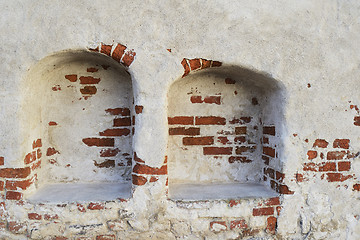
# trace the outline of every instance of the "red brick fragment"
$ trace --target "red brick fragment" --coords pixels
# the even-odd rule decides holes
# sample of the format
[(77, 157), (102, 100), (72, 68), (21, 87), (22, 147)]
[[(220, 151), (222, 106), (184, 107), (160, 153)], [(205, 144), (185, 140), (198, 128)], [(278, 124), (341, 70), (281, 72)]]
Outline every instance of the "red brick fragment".
[(216, 61), (212, 61), (211, 66), (212, 67), (218, 67), (222, 66), (222, 62)]
[(124, 54), (125, 50), (126, 50), (126, 46), (125, 46), (121, 44), (117, 44), (117, 45), (114, 50), (112, 54), (112, 57), (115, 61), (120, 62), (121, 59)]
[(31, 171), (29, 167), (24, 167), (26, 168), (6, 168), (0, 169), (0, 177), (5, 178), (25, 178), (29, 175)]
[(225, 145), (226, 144), (231, 144), (231, 143), (228, 138), (229, 137), (218, 137), (218, 142), (219, 142)]
[(9, 221), (8, 224), (8, 230), (13, 233), (17, 234), (21, 234), (26, 232), (27, 230), (27, 224), (19, 222), (13, 221)]
[(54, 126), (58, 124), (57, 123), (53, 121), (51, 121), (47, 124), (50, 126)]
[(6, 194), (6, 199), (9, 200), (20, 200), (22, 197), (22, 193), (13, 191), (7, 191)]
[(203, 154), (206, 155), (231, 155), (232, 153), (232, 147), (204, 147), (203, 150)]
[(91, 202), (88, 206), (87, 208), (91, 210), (100, 210), (104, 209), (104, 205), (99, 203), (95, 203)]
[(250, 117), (242, 117), (238, 118), (232, 118), (234, 119), (228, 122), (231, 124), (243, 124), (248, 123), (250, 122), (252, 118)]
[(210, 136), (205, 136), (207, 137), (184, 137), (183, 140), (183, 145), (212, 145), (214, 142), (214, 137)]
[(203, 59), (201, 59), (202, 65), (201, 69), (207, 68), (211, 67), (211, 60)]
[(254, 146), (250, 147), (246, 146), (239, 146), (241, 147), (236, 147), (236, 151), (235, 149), (236, 154), (239, 154), (240, 155), (244, 153), (245, 152), (250, 152), (254, 151), (256, 147)]
[(171, 125), (193, 125), (194, 123), (194, 117), (190, 116), (178, 116), (174, 117), (168, 117), (168, 124)]
[(35, 163), (31, 166), (31, 170), (34, 171), (36, 169), (41, 167), (41, 160), (39, 160), (39, 161)]
[(131, 50), (127, 50), (123, 56), (122, 60), (123, 64), (127, 67), (129, 67), (132, 63), (133, 62), (136, 55), (136, 53), (135, 52)]
[(57, 214), (52, 215), (48, 214), (44, 214), (44, 219), (47, 220), (55, 220), (59, 218)]
[(86, 145), (90, 146), (107, 147), (113, 147), (114, 145), (114, 139), (112, 138), (86, 138), (82, 140)]
[(143, 111), (143, 109), (144, 107), (140, 105), (136, 105), (135, 108), (135, 113), (138, 114), (142, 113)]
[(73, 75), (65, 75), (65, 78), (71, 82), (76, 82), (77, 80), (77, 75), (75, 74), (71, 74)]
[(94, 86), (86, 86), (82, 88), (81, 87), (80, 92), (83, 94), (87, 94), (91, 95), (96, 94), (97, 90), (98, 89)]
[(229, 156), (228, 162), (231, 163), (237, 162), (248, 163), (252, 162), (252, 160), (251, 160), (246, 157), (235, 156), (231, 156), (230, 158)]
[(210, 116), (206, 116), (204, 117), (196, 117), (195, 120), (195, 125), (225, 125), (226, 123), (226, 119), (222, 117)]
[(281, 183), (285, 177), (285, 174), (284, 174), (280, 172), (276, 171), (275, 176), (276, 174), (276, 180), (280, 182)]
[(341, 173), (327, 173), (327, 180), (330, 182), (342, 182), (353, 177), (352, 175), (344, 175)]
[(273, 215), (274, 213), (274, 208), (272, 207), (265, 207), (263, 208), (254, 208), (253, 211), (253, 216), (260, 216)]
[(92, 67), (88, 68), (87, 67), (87, 72), (92, 72), (90, 73), (98, 72), (99, 69)]
[(234, 140), (234, 142), (238, 144), (241, 143), (245, 143), (246, 141), (246, 140), (245, 136), (238, 136), (240, 137), (235, 137)]
[(42, 216), (36, 213), (28, 213), (28, 218), (31, 220), (41, 220), (42, 218)]
[(5, 186), (7, 190), (18, 190), (18, 188), (25, 190), (34, 182), (36, 178), (34, 176), (33, 178), (21, 181), (17, 181), (9, 180), (6, 181), (6, 186)]
[(360, 126), (360, 116), (355, 116), (354, 119), (354, 125), (359, 126)]
[(134, 185), (138, 185), (139, 186), (144, 185), (147, 181), (147, 179), (145, 177), (136, 175), (133, 174), (132, 177), (132, 182)]
[(280, 201), (279, 197), (272, 197), (274, 198), (269, 198), (269, 199), (265, 201), (265, 205), (270, 206), (280, 205)]
[(360, 184), (354, 184), (353, 187), (353, 191), (360, 191)]
[(191, 96), (190, 99), (191, 102), (194, 103), (203, 103), (202, 97), (200, 96)]
[(152, 176), (149, 181), (150, 182), (155, 182), (159, 180), (159, 178), (157, 177)]
[(115, 160), (106, 160), (100, 163), (97, 163), (94, 159), (94, 165), (99, 168), (111, 168), (115, 167)]
[(114, 109), (108, 108), (110, 109), (106, 109), (105, 112), (110, 113), (112, 115), (130, 116), (130, 109), (128, 108), (112, 108)]
[(136, 152), (134, 152), (134, 160), (139, 163), (145, 163), (145, 161), (144, 161), (140, 158), (137, 156)]
[(279, 185), (279, 193), (282, 194), (294, 194), (294, 191), (290, 191), (287, 185)]
[(80, 212), (86, 212), (86, 208), (81, 204), (77, 204), (77, 207)]
[[(0, 191), (3, 191), (4, 189), (4, 184), (5, 186), (4, 181), (0, 181)], [(0, 215), (1, 217), (1, 213)]]
[(82, 76), (78, 79), (80, 79), (80, 84), (98, 84), (100, 82), (100, 78), (96, 78), (89, 76)]
[(238, 135), (246, 134), (247, 132), (247, 127), (245, 126), (241, 126), (243, 127), (235, 127), (235, 134)]
[(275, 149), (274, 149), (270, 147), (263, 147), (263, 154), (264, 154), (271, 157), (275, 157)]
[(276, 230), (277, 222), (277, 218), (273, 216), (271, 216), (267, 218), (267, 225), (266, 229), (268, 233), (269, 232), (271, 234), (275, 234)]
[(42, 143), (41, 139), (38, 139), (34, 141), (32, 145), (33, 149), (37, 148), (42, 147)]
[(54, 85), (52, 88), (53, 91), (60, 91), (61, 90), (61, 86), (59, 85)]
[(197, 59), (190, 59), (189, 62), (191, 70), (192, 71), (200, 68), (201, 66), (200, 59), (196, 58)]
[(181, 63), (182, 64), (184, 69), (184, 73), (182, 77), (184, 77), (190, 73), (190, 68), (188, 64), (186, 59), (184, 58)]
[(101, 48), (100, 52), (109, 56), (111, 55), (112, 45), (109, 45), (101, 44)]
[(204, 103), (213, 104), (215, 104), (220, 105), (221, 103), (221, 96), (206, 96), (204, 99)]
[(338, 171), (349, 171), (351, 168), (351, 162), (347, 161), (340, 161), (342, 162), (338, 162)]
[(230, 78), (226, 78), (225, 81), (226, 84), (235, 84), (236, 82), (236, 81)]
[(144, 164), (138, 164), (138, 163), (134, 166), (133, 171), (134, 173), (148, 175), (163, 175), (167, 174), (167, 165), (164, 165), (160, 168), (156, 168), (148, 166)]
[(344, 151), (331, 151), (327, 153), (327, 159), (330, 160), (340, 160), (344, 158), (346, 154), (346, 152)]
[(234, 220), (230, 222), (230, 230), (237, 229), (244, 229), (248, 228), (248, 225), (247, 225), (245, 220), (243, 219), (239, 219), (241, 220)]
[(313, 147), (326, 148), (328, 146), (328, 142), (326, 140), (322, 139), (316, 139), (313, 145)]
[(176, 128), (169, 128), (169, 135), (191, 135), (189, 136), (199, 135), (200, 133), (200, 128), (192, 128), (194, 127), (187, 128), (183, 127), (180, 127)]
[[(130, 130), (126, 128), (120, 128), (118, 129), (108, 129), (104, 131), (99, 133), (100, 136), (128, 136), (130, 134)], [(106, 145), (99, 145), (100, 146), (112, 146), (114, 145), (110, 143), (111, 140), (106, 140), (107, 141), (109, 142), (105, 143)], [(103, 140), (101, 141), (104, 142), (105, 140)], [(108, 145), (106, 144), (110, 144), (111, 145)], [(100, 141), (102, 140), (98, 140)]]
[(264, 170), (264, 174), (268, 176), (273, 179), (275, 179), (275, 170), (274, 170), (271, 168), (265, 168)]
[(263, 129), (263, 134), (267, 134), (270, 135), (275, 136), (275, 126), (264, 126)]
[(120, 149), (116, 148), (114, 149), (102, 149), (100, 152), (100, 157), (113, 157), (117, 155), (120, 151)]
[(4, 164), (4, 157), (0, 157), (0, 166), (3, 166)]
[(349, 149), (349, 145), (350, 141), (349, 139), (335, 139), (333, 143), (333, 147), (336, 148), (338, 148)]
[(227, 230), (227, 225), (225, 221), (212, 221), (214, 222), (210, 222), (210, 230), (216, 232), (223, 231)]
[(307, 153), (309, 161), (310, 160), (311, 160), (317, 157), (317, 151), (309, 150)]
[(27, 164), (28, 164), (35, 161), (36, 159), (36, 151), (32, 151), (32, 152), (27, 154), (24, 159), (24, 163)]
[(46, 156), (51, 156), (58, 153), (60, 152), (58, 151), (54, 148), (53, 147), (49, 147), (47, 150), (47, 152)]
[(113, 126), (115, 127), (124, 126), (131, 126), (131, 118), (129, 117), (126, 117), (122, 118), (116, 118), (115, 117), (114, 122)]

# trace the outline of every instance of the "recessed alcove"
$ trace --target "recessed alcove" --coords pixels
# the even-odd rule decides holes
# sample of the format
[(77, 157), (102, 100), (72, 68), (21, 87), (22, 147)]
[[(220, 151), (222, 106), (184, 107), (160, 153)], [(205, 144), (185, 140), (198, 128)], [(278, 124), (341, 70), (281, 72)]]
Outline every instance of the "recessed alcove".
[(85, 51), (64, 51), (45, 58), (32, 67), (25, 81), (23, 90), (22, 123), (25, 137), (24, 145), (29, 146), (34, 139), (41, 139), (41, 166), (36, 171), (37, 180), (35, 189), (26, 194), (26, 199), (43, 202), (62, 201), (113, 200), (117, 198), (129, 198), (131, 189), (132, 131), (133, 94), (131, 76), (122, 65), (105, 55), (83, 50)]
[[(275, 184), (277, 184), (276, 173), (281, 173), (282, 167), (281, 155), (282, 147), (281, 138), (284, 124), (283, 119), (284, 89), (280, 83), (267, 75), (239, 67), (231, 66), (223, 66), (193, 72), (173, 83), (168, 92), (168, 124), (169, 128), (168, 149), (168, 172), (169, 198), (176, 200), (200, 200), (274, 197), (278, 195)], [(273, 170), (272, 178), (268, 176), (267, 172)]]

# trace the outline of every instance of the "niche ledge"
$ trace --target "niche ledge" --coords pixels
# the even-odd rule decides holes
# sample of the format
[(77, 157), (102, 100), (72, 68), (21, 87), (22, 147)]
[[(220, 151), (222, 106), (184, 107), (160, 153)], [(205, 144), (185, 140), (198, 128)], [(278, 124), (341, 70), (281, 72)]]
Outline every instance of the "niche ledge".
[(268, 198), (280, 196), (275, 191), (260, 183), (208, 183), (200, 184), (178, 183), (173, 183), (169, 189), (169, 195), (170, 199), (175, 200), (195, 201), (212, 200), (226, 200), (233, 199), (256, 198)]
[(108, 201), (118, 199), (126, 199), (130, 198), (131, 188), (131, 183), (125, 183), (111, 182), (109, 183), (104, 182), (100, 183), (54, 183), (45, 185), (37, 190), (35, 193), (28, 197), (28, 201), (35, 203), (59, 203), (76, 202), (99, 201)]

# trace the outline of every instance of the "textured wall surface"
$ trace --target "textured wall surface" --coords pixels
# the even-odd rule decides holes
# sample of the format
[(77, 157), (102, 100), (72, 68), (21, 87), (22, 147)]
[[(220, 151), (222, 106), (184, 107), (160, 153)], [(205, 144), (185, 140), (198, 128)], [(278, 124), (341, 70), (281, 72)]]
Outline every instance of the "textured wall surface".
[[(1, 20), (0, 109), (0, 239), (305, 239), (360, 239), (360, 109), (359, 82), (360, 70), (360, 3), (354, 0), (288, 1), (112, 1), (108, 0), (78, 1), (26, 1), (0, 1)], [(193, 201), (170, 199), (168, 193), (173, 179), (180, 181), (226, 182), (255, 180), (277, 195), (272, 197), (232, 198)], [(221, 117), (204, 121), (221, 121), (228, 129), (232, 123), (239, 134), (230, 134), (230, 146), (221, 146), (224, 136), (213, 131), (218, 124), (195, 125), (198, 116)], [(131, 191), (106, 200), (99, 200), (93, 190), (113, 191), (108, 184), (123, 184), (131, 182)], [(248, 155), (236, 151), (235, 137), (245, 137), (246, 147), (252, 148), (248, 137), (255, 136), (256, 153)], [(60, 200), (56, 195), (69, 198), (82, 188), (63, 187), (77, 183), (84, 183), (100, 187), (84, 188), (86, 197), (78, 200)], [(64, 184), (61, 191), (42, 191), (44, 201), (30, 201), (48, 183)], [(173, 124), (175, 116), (193, 116), (193, 124)], [(258, 132), (248, 125), (240, 117), (254, 117)], [(230, 147), (234, 158), (229, 160), (230, 154), (225, 157), (226, 147)], [(183, 155), (183, 145), (192, 150)], [(223, 84), (207, 86), (212, 80)], [(255, 157), (250, 164), (243, 157)], [(240, 133), (243, 126), (253, 130)], [(187, 83), (201, 92), (191, 91)], [(238, 98), (230, 94), (238, 90)], [(196, 128), (202, 133), (195, 136)], [(213, 156), (222, 155), (214, 161)]]

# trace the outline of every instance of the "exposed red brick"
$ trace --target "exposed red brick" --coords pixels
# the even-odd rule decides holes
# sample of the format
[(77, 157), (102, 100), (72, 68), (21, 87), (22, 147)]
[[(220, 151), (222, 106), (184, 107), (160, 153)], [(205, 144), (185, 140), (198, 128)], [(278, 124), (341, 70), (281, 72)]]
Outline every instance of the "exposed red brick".
[(36, 169), (41, 167), (41, 160), (39, 160), (39, 161), (34, 163), (31, 167), (31, 170), (34, 171)]
[(228, 162), (231, 163), (237, 162), (248, 163), (253, 161), (251, 160), (246, 157), (235, 156), (231, 156), (230, 158), (229, 156)]
[(90, 146), (107, 147), (113, 147), (114, 145), (114, 139), (112, 138), (86, 138), (82, 140), (86, 145)]
[(44, 214), (44, 219), (47, 220), (55, 220), (59, 218), (57, 214), (52, 215), (48, 214)]
[(353, 187), (353, 191), (360, 191), (360, 184), (354, 184)]
[(120, 149), (116, 148), (114, 149), (102, 149), (100, 152), (100, 157), (112, 157), (117, 155), (120, 151)]
[(279, 192), (279, 184), (273, 180), (270, 180), (270, 184), (271, 188), (277, 192)]
[(336, 171), (336, 164), (333, 162), (324, 162), (322, 163), (317, 164), (313, 163), (305, 163), (304, 166), (303, 170), (306, 171), (321, 171), (319, 172), (328, 171)]
[(287, 185), (279, 185), (279, 193), (282, 194), (294, 194), (294, 191), (290, 191)]
[(36, 154), (37, 155), (37, 159), (40, 159), (42, 157), (42, 153), (41, 149), (37, 149)]
[(51, 121), (47, 124), (50, 126), (54, 126), (58, 124), (57, 123), (53, 121)]
[(275, 126), (264, 126), (263, 129), (263, 134), (267, 134), (270, 135), (275, 136)]
[(36, 159), (36, 151), (34, 151), (32, 152), (27, 154), (24, 159), (24, 163), (27, 164), (28, 164), (35, 161)]
[(271, 168), (265, 168), (264, 170), (264, 174), (268, 176), (273, 179), (275, 179), (275, 170), (274, 170)]
[(100, 210), (104, 209), (104, 205), (99, 203), (95, 203), (91, 202), (87, 207), (88, 209), (93, 210)]
[(276, 176), (276, 180), (280, 182), (281, 183), (285, 177), (285, 174), (282, 173), (278, 171), (277, 170), (275, 174)]
[(77, 207), (80, 212), (86, 212), (86, 208), (81, 204), (80, 205), (78, 202)]
[(218, 67), (222, 66), (222, 62), (216, 61), (212, 61), (211, 66), (212, 67)]
[(218, 142), (219, 142), (225, 145), (226, 144), (230, 144), (231, 143), (228, 138), (229, 137), (218, 137)]
[(22, 197), (22, 193), (13, 191), (7, 191), (6, 194), (6, 199), (11, 200), (20, 200)]
[(274, 213), (274, 208), (272, 207), (265, 207), (263, 208), (254, 208), (253, 211), (253, 216), (260, 216), (273, 215)]
[(274, 149), (270, 147), (263, 147), (263, 154), (264, 154), (271, 157), (275, 157), (275, 149)]
[(144, 185), (147, 181), (147, 179), (145, 177), (136, 175), (133, 174), (132, 177), (132, 182), (134, 185), (138, 185), (139, 186)]
[(172, 50), (170, 49), (166, 49), (167, 51), (171, 53)]
[(138, 164), (138, 163), (134, 166), (133, 171), (134, 173), (148, 175), (163, 175), (167, 174), (167, 165), (164, 165), (160, 168), (156, 168), (148, 166), (144, 164)]
[(234, 138), (234, 142), (238, 144), (241, 143), (245, 143), (246, 141), (246, 140), (245, 136), (239, 136)]
[(8, 190), (18, 190), (18, 188), (25, 190), (34, 182), (35, 178), (34, 176), (33, 178), (21, 181), (17, 181), (9, 180), (6, 181), (6, 186), (4, 187)]
[(204, 147), (203, 150), (203, 154), (206, 155), (231, 155), (232, 153), (232, 147)]
[(355, 116), (354, 119), (354, 125), (359, 126), (360, 126), (360, 116)]
[(124, 54), (125, 50), (126, 50), (126, 46), (125, 46), (121, 44), (117, 44), (117, 45), (114, 50), (112, 54), (112, 57), (115, 61), (120, 62), (121, 59)]
[(236, 82), (236, 81), (230, 78), (226, 78), (225, 81), (226, 84), (235, 84)]
[(58, 153), (60, 152), (58, 151), (54, 148), (53, 147), (49, 147), (47, 150), (47, 152), (46, 156), (51, 156)]
[(111, 53), (112, 45), (109, 45), (101, 44), (101, 48), (100, 52), (109, 56), (111, 55)]
[(171, 125), (193, 125), (194, 123), (194, 117), (190, 116), (178, 116), (174, 117), (168, 117), (168, 124)]
[(184, 73), (182, 77), (184, 77), (190, 73), (190, 68), (185, 58), (184, 58), (181, 63), (182, 64), (184, 69)]
[(100, 163), (97, 163), (94, 159), (93, 162), (94, 160), (94, 164), (96, 167), (103, 168), (111, 168), (115, 167), (115, 160), (106, 160)]
[(188, 128), (183, 127), (180, 127), (176, 128), (169, 128), (169, 135), (191, 135), (189, 136), (199, 135), (200, 133), (200, 128), (196, 128), (192, 127)]
[(95, 47), (97, 48), (89, 48), (90, 52), (91, 51), (99, 52), (99, 47)]
[(29, 167), (24, 167), (26, 168), (6, 168), (0, 169), (0, 177), (5, 178), (25, 178), (29, 175), (31, 171)]
[(226, 119), (222, 117), (211, 116), (207, 116), (205, 117), (196, 117), (195, 120), (195, 125), (225, 125), (226, 123)]
[(237, 135), (246, 134), (247, 132), (247, 127), (245, 126), (241, 126), (243, 127), (235, 127), (235, 134)]
[(216, 226), (216, 225), (220, 225), (226, 228), (220, 230), (220, 231), (224, 231), (227, 230), (227, 225), (225, 221), (213, 221), (211, 222), (210, 223), (210, 230), (213, 231), (217, 231)]
[(3, 166), (4, 164), (4, 157), (0, 157), (0, 166)]
[(327, 180), (330, 182), (342, 182), (353, 177), (352, 175), (344, 175), (341, 173), (326, 173), (327, 175)]
[(241, 220), (236, 220), (230, 221), (230, 230), (237, 229), (244, 229), (248, 228), (248, 225), (247, 225), (245, 220), (243, 219), (239, 219)]
[(241, 117), (239, 118), (232, 118), (234, 119), (229, 122), (231, 124), (243, 124), (248, 123), (250, 122), (252, 118), (250, 117)]
[(351, 168), (351, 162), (347, 161), (341, 161), (343, 162), (338, 162), (338, 171), (349, 171)]
[(130, 116), (130, 109), (128, 108), (112, 108), (114, 109), (108, 108), (110, 109), (106, 109), (105, 112), (110, 113), (112, 115)]
[(155, 182), (159, 180), (159, 178), (152, 176), (149, 181), (150, 182)]
[[(100, 136), (128, 136), (130, 134), (130, 130), (126, 128), (120, 128), (118, 129), (108, 129), (104, 131), (99, 133)], [(114, 146), (114, 144), (110, 143), (111, 140), (109, 139), (105, 141), (107, 142), (105, 143), (99, 143), (102, 144), (97, 146)], [(104, 142), (105, 140), (101, 141)]]
[(31, 220), (41, 220), (42, 218), (42, 216), (36, 213), (28, 213), (28, 218)]
[(115, 240), (115, 235), (98, 235), (97, 237), (96, 235), (96, 240)]
[(92, 72), (90, 73), (98, 72), (99, 69), (92, 67), (88, 68), (87, 67), (87, 72)]
[(202, 97), (200, 96), (191, 96), (190, 99), (191, 102), (194, 103), (203, 103)]
[(78, 79), (80, 79), (80, 84), (98, 84), (100, 82), (100, 78), (96, 78), (89, 76), (82, 76)]
[(65, 75), (65, 78), (71, 82), (76, 82), (77, 80), (77, 75), (76, 74), (73, 74), (69, 75)]
[(265, 201), (265, 205), (269, 206), (273, 206), (280, 205), (280, 201), (279, 197), (272, 197), (274, 198), (270, 198)]
[(192, 71), (200, 68), (201, 66), (200, 59), (196, 58), (197, 59), (190, 59), (189, 62), (191, 70)]
[(207, 96), (204, 98), (204, 102), (210, 104), (215, 104), (220, 105), (221, 103), (221, 96)]
[(276, 230), (277, 222), (277, 218), (273, 216), (271, 216), (267, 218), (267, 225), (266, 229), (268, 233), (269, 232), (271, 234), (275, 234)]
[(296, 181), (298, 182), (302, 182), (306, 180), (308, 180), (304, 178), (303, 174), (296, 173), (295, 176)]
[(127, 117), (123, 118), (115, 118), (114, 121), (114, 127), (123, 126), (131, 126), (131, 119), (130, 117)]
[(201, 69), (207, 68), (211, 67), (211, 60), (203, 59), (201, 59), (202, 65)]
[(335, 139), (333, 143), (333, 147), (336, 148), (338, 148), (349, 149), (349, 145), (350, 141), (349, 139)]
[(239, 146), (241, 147), (236, 147), (236, 151), (235, 149), (236, 154), (239, 154), (240, 155), (244, 153), (245, 152), (253, 152), (251, 151), (255, 150), (256, 147), (254, 146), (251, 147), (247, 146)]
[(14, 221), (9, 221), (8, 224), (8, 230), (13, 233), (18, 234), (25, 233), (27, 230), (27, 225), (24, 223), (22, 223)]
[(81, 87), (80, 92), (83, 94), (87, 94), (91, 95), (96, 94), (97, 90), (98, 89), (94, 86), (86, 86), (82, 88)]
[(59, 85), (54, 85), (52, 88), (53, 91), (60, 91), (61, 90), (61, 86)]
[(212, 145), (214, 142), (214, 137), (212, 136), (208, 136), (204, 137), (184, 137), (183, 140), (183, 145)]
[(131, 50), (127, 50), (123, 56), (122, 60), (123, 64), (127, 67), (129, 67), (132, 63), (133, 62), (136, 55), (136, 53), (135, 52)]
[(311, 160), (317, 157), (317, 151), (309, 150), (307, 153), (309, 161), (310, 160)]
[(134, 160), (139, 163), (145, 163), (145, 161), (144, 161), (140, 158), (137, 156), (136, 152), (134, 152)]
[(330, 160), (340, 160), (344, 158), (346, 154), (346, 152), (344, 151), (331, 151), (327, 153), (327, 159)]
[(36, 139), (38, 140), (33, 141), (32, 148), (33, 146), (33, 149), (37, 148), (42, 147), (42, 143), (41, 139)]
[(262, 159), (263, 159), (265, 164), (268, 165), (269, 165), (270, 159), (268, 156), (262, 155)]
[(313, 147), (326, 148), (328, 146), (328, 142), (326, 140), (322, 139), (316, 139), (313, 145)]
[(142, 113), (143, 111), (143, 109), (144, 107), (140, 105), (136, 105), (135, 108), (135, 113), (138, 114)]

